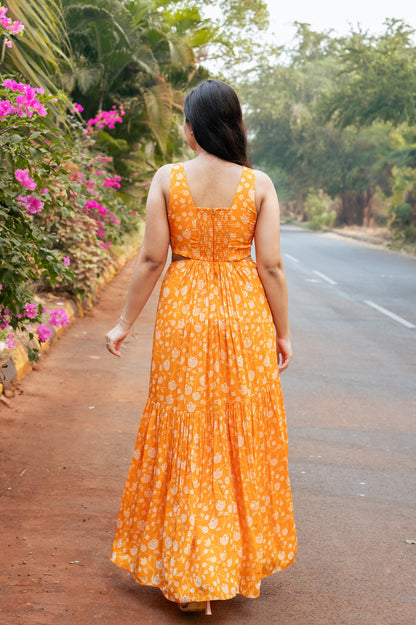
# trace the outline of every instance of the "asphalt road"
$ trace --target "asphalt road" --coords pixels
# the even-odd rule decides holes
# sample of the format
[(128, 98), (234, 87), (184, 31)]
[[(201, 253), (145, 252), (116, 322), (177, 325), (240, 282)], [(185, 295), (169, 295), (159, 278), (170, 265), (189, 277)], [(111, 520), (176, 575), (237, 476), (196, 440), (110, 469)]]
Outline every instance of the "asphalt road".
[[(319, 234), (286, 225), (282, 230), (282, 247), (289, 288), (290, 310), (294, 357), (289, 371), (282, 376), (289, 426), (290, 464), (300, 542), (297, 565), (305, 572), (304, 589), (310, 600), (309, 616), (305, 611), (302, 620), (289, 622), (329, 624), (414, 625), (416, 618), (416, 545), (405, 542), (416, 538), (416, 259), (328, 234)], [(300, 572), (295, 570), (287, 572), (290, 579)]]
[(154, 588), (141, 587), (109, 560), (118, 509), (142, 410), (146, 400), (157, 293), (153, 294), (119, 360), (109, 356), (104, 347), (104, 335), (118, 317), (133, 263), (126, 267), (101, 296), (100, 301), (83, 319), (78, 319), (18, 388), (9, 408), (0, 406), (0, 621), (1, 625), (168, 625), (193, 621), (237, 625), (416, 625), (416, 545), (409, 542), (416, 539), (415, 457), (416, 394), (415, 389), (415, 331), (365, 302), (369, 300), (415, 326), (415, 260), (351, 242), (284, 226), (281, 239), (289, 287), (294, 360), (282, 377), (289, 430), (290, 470), (299, 540), (296, 564), (287, 570), (264, 579), (259, 600), (238, 598), (225, 602), (213, 602), (213, 617), (182, 614)]

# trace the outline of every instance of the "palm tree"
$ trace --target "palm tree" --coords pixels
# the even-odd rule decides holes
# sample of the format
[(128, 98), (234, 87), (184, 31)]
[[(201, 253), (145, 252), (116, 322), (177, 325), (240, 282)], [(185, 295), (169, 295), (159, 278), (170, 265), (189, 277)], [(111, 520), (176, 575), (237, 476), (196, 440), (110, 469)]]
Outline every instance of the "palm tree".
[[(84, 106), (84, 117), (92, 116), (99, 110), (123, 103), (127, 113), (122, 129), (115, 130), (112, 134), (113, 139), (126, 139), (137, 159), (138, 150), (149, 163), (166, 158), (174, 138), (168, 139), (176, 125), (175, 111), (182, 111), (183, 93), (189, 78), (197, 74), (195, 54), (186, 37), (185, 33), (164, 19), (163, 14), (155, 9), (159, 3), (152, 0), (92, 0), (87, 6), (83, 1), (63, 0), (66, 24), (75, 60), (63, 79), (73, 98)], [(112, 143), (111, 148), (115, 156), (126, 156), (121, 144)], [(109, 139), (101, 132), (101, 138)], [(184, 17), (179, 15), (178, 22)]]

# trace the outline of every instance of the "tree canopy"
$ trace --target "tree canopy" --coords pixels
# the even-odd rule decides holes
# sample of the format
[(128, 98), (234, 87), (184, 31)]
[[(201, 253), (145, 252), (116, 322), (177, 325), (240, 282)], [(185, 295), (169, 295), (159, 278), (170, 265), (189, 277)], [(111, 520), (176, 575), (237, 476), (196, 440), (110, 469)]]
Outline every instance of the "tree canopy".
[(387, 20), (383, 34), (375, 36), (359, 30), (338, 38), (326, 33), (314, 33), (307, 24), (298, 23), (295, 44), (271, 64), (260, 66), (240, 87), (247, 104), (247, 116), (252, 142), (253, 157), (258, 166), (270, 172), (278, 188), (284, 206), (293, 214), (306, 216), (305, 203), (310, 192), (324, 192), (336, 209), (338, 222), (348, 224), (399, 223), (405, 213), (408, 225), (416, 221), (415, 166), (416, 108), (416, 49), (413, 30), (400, 20)]

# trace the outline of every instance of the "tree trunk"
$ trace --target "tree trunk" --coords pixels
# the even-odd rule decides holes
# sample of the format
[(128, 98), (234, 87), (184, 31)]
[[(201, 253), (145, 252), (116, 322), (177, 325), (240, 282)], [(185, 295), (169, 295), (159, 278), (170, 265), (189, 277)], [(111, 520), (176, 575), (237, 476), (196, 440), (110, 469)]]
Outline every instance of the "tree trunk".
[(364, 208), (366, 204), (366, 193), (364, 192), (346, 191), (341, 194), (341, 210), (338, 219), (340, 225), (363, 225), (364, 215)]
[(374, 226), (373, 209), (373, 202), (375, 195), (375, 187), (371, 185), (365, 193), (366, 201), (363, 212), (363, 225), (366, 227), (370, 227)]

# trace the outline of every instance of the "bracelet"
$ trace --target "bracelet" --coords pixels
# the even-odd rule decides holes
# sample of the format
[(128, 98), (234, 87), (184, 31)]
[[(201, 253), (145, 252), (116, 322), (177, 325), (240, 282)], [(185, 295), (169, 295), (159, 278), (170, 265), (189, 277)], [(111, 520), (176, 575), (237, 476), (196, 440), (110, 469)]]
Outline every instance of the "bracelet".
[(121, 321), (127, 325), (131, 327), (133, 324), (134, 323), (130, 323), (124, 319), (122, 315), (121, 314), (120, 319)]

